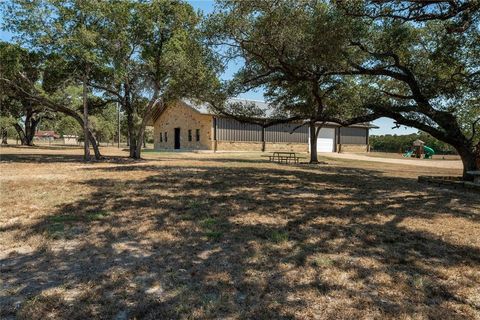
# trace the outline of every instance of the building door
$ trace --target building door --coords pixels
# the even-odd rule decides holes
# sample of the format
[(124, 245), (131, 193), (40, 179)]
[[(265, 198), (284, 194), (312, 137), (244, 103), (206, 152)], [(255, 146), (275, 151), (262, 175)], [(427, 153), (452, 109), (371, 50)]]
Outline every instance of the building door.
[(335, 133), (335, 129), (333, 128), (321, 128), (319, 134), (318, 133), (317, 146), (317, 152), (333, 152), (334, 150)]
[(180, 149), (180, 128), (174, 128), (174, 149)]
[[(321, 128), (317, 139), (317, 151), (318, 153), (323, 152), (332, 152), (334, 151), (335, 143), (335, 128)], [(309, 138), (309, 151), (310, 149), (310, 136)]]

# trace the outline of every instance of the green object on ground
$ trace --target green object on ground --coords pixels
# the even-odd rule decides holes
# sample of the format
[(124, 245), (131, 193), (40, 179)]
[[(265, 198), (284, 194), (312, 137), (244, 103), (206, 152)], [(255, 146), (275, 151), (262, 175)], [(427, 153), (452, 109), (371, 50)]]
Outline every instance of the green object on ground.
[(405, 152), (403, 155), (403, 157), (407, 158), (412, 156), (413, 152), (413, 150), (412, 150)]
[(431, 148), (427, 146), (424, 146), (425, 158), (427, 159), (431, 159), (432, 157), (435, 153), (435, 151)]

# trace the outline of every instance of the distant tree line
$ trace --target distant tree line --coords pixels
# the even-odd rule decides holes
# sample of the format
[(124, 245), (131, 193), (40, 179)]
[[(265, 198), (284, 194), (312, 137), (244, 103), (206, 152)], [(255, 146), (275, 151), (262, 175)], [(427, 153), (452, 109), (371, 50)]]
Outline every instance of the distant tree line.
[(425, 145), (431, 147), (438, 154), (458, 154), (453, 147), (439, 140), (424, 132), (419, 132), (414, 134), (404, 135), (393, 135), (389, 134), (385, 135), (374, 135), (370, 136), (370, 140), (371, 151), (382, 152), (402, 153), (412, 147), (412, 142), (418, 139), (424, 141)]
[[(117, 143), (118, 139), (118, 126), (117, 111), (115, 105), (111, 105), (104, 108), (91, 112), (89, 119), (91, 128), (99, 143)], [(60, 136), (69, 135), (77, 136), (79, 142), (84, 142), (84, 134), (83, 129), (75, 119), (61, 113), (49, 113), (48, 116), (43, 116), (35, 125), (33, 129), (33, 134), (37, 131), (47, 131), (51, 130)], [(9, 115), (0, 115), (0, 126), (2, 143), (6, 145), (8, 140), (16, 140), (19, 144), (30, 145), (34, 143), (33, 135), (28, 137), (28, 141), (26, 141), (25, 131), (25, 117), (21, 113), (17, 116)], [(122, 112), (120, 115), (120, 142), (128, 145), (128, 128), (125, 116)], [(153, 128), (147, 128), (145, 132), (144, 139), (144, 143), (153, 143)]]

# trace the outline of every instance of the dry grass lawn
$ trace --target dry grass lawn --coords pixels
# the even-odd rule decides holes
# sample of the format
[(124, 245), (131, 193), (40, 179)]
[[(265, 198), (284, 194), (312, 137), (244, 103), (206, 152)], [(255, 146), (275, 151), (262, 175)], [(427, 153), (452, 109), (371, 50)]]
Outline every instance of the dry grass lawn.
[[(431, 187), (415, 182), (419, 174), (453, 175), (461, 172), (452, 170), (328, 158), (322, 165), (281, 165), (263, 161), (259, 154), (145, 153), (147, 160), (135, 162), (122, 158), (87, 164), (81, 163), (81, 149), (1, 148), (0, 276), (0, 318), (45, 319), (424, 319), (480, 319), (480, 198), (478, 194)], [(104, 154), (120, 156), (126, 152), (104, 148)]]

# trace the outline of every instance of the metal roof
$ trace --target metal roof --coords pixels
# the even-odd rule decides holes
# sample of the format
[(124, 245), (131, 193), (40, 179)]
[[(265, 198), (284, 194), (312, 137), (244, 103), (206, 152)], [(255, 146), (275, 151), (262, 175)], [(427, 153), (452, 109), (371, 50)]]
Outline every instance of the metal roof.
[[(377, 126), (372, 124), (367, 122), (368, 123), (359, 123), (351, 125), (348, 127), (359, 128), (380, 128)], [(331, 126), (335, 126), (340, 127), (343, 126), (339, 124), (334, 122), (324, 122), (324, 123), (319, 121), (317, 124), (323, 123), (324, 125)]]
[[(264, 102), (264, 101), (244, 99), (238, 98), (232, 98), (227, 100), (227, 103), (231, 103), (256, 104), (254, 105), (264, 111), (266, 115), (270, 114), (272, 110), (271, 109), (268, 103)], [(212, 115), (216, 115), (219, 113), (216, 113), (213, 109), (209, 107), (209, 105), (204, 103), (200, 104), (197, 104), (190, 100), (182, 100), (185, 104), (202, 114)]]
[[(264, 111), (267, 117), (272, 115), (273, 111), (269, 104), (264, 101), (239, 98), (232, 98), (228, 100), (228, 103), (239, 103), (237, 102), (248, 104), (253, 104), (260, 109)], [(187, 100), (182, 100), (185, 104), (202, 114), (211, 115), (219, 115), (213, 111), (207, 104), (195, 104), (191, 101)], [(379, 127), (370, 123), (360, 123), (349, 126), (351, 127), (364, 128), (379, 128)], [(333, 122), (325, 122), (324, 125), (340, 127), (341, 125), (337, 123)], [(321, 123), (320, 121), (316, 123)]]

